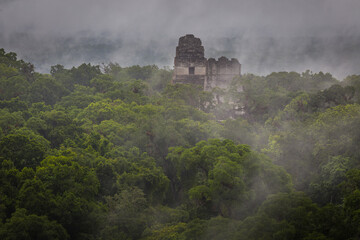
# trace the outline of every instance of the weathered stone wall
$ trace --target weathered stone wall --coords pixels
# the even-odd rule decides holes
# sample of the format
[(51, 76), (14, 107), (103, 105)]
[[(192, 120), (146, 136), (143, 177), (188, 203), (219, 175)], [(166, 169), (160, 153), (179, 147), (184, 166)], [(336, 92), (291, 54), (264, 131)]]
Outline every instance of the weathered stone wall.
[(206, 64), (207, 60), (204, 56), (204, 48), (201, 44), (201, 40), (199, 38), (195, 38), (194, 35), (189, 34), (180, 38), (178, 45), (176, 49), (176, 56), (174, 60), (174, 72), (173, 83), (182, 83), (197, 84), (203, 86), (205, 82), (206, 76)]
[(209, 90), (216, 87), (223, 88), (225, 88), (230, 84), (234, 77), (239, 76), (240, 76), (241, 72), (241, 66), (237, 59), (233, 58), (230, 61), (229, 59), (225, 57), (221, 57), (216, 62), (216, 60), (212, 58), (208, 59), (207, 64), (207, 80), (205, 88), (205, 90)]
[(211, 58), (207, 60), (204, 56), (204, 47), (203, 47), (200, 39), (191, 34), (189, 34), (180, 38), (176, 51), (176, 56), (174, 60), (174, 70), (173, 83), (182, 83), (197, 84), (203, 86), (204, 90), (210, 90), (215, 87), (226, 88), (231, 82), (234, 77), (241, 75), (241, 66), (237, 59), (233, 58), (230, 60), (225, 57), (221, 57), (217, 60)]

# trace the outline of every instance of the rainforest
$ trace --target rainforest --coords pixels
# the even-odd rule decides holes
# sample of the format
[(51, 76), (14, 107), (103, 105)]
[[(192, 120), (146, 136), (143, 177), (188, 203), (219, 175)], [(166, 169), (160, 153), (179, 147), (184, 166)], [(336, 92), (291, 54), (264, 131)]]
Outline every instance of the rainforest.
[(15, 53), (0, 49), (0, 239), (94, 239), (155, 240), (218, 239), (263, 240), (274, 239), (333, 240), (360, 239), (360, 75), (349, 75), (340, 82), (329, 73), (317, 72), (276, 72), (263, 76), (248, 73), (234, 79), (226, 89), (217, 88), (207, 92), (193, 85), (171, 83), (172, 69), (152, 65), (123, 67), (116, 63), (97, 65), (85, 63), (68, 69), (61, 65), (52, 66), (49, 74), (36, 72), (32, 63), (19, 59)]

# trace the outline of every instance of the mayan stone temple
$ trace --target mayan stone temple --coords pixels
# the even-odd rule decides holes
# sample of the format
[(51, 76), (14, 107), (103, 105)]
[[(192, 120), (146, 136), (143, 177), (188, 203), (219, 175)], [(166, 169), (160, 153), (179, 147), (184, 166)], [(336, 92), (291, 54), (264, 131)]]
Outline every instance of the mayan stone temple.
[(225, 57), (220, 57), (217, 61), (213, 58), (206, 59), (204, 56), (204, 47), (203, 47), (200, 39), (191, 34), (185, 35), (187, 36), (180, 37), (178, 45), (176, 48), (176, 56), (174, 60), (174, 68), (173, 83), (194, 84), (202, 86), (204, 90), (210, 90), (215, 87), (226, 88), (235, 77), (241, 75), (241, 65), (237, 59), (233, 58), (230, 60)]

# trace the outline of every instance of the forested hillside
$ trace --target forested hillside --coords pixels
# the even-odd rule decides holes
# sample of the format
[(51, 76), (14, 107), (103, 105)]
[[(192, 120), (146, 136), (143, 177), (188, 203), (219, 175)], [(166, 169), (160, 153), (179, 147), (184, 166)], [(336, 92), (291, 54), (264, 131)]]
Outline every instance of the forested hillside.
[[(172, 71), (154, 65), (122, 67), (114, 63), (102, 66), (84, 64), (68, 69), (61, 65), (52, 66), (49, 74), (36, 73), (32, 64), (17, 59), (16, 54), (0, 48), (0, 239), (105, 239), (143, 240), (222, 239), (260, 240), (277, 239), (331, 240), (360, 239), (360, 75), (349, 76), (341, 82), (328, 73), (297, 72), (281, 72), (263, 76), (247, 74), (235, 79), (227, 89), (215, 89), (207, 93), (193, 85), (171, 85)], [(238, 114), (240, 108), (244, 114)]]

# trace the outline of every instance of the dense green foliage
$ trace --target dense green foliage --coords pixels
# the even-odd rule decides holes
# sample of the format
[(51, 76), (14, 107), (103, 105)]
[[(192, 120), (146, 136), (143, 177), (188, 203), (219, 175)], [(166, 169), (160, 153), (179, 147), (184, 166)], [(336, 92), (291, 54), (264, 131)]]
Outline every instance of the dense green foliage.
[(206, 93), (196, 86), (170, 84), (172, 73), (170, 69), (160, 69), (156, 66), (138, 66), (124, 67), (111, 63), (102, 67), (85, 64), (67, 70), (61, 65), (52, 66), (49, 74), (35, 73), (32, 64), (17, 59), (17, 55), (0, 49), (0, 239), (177, 239), (277, 239), (358, 239), (360, 235), (360, 76), (352, 75), (340, 82), (328, 74), (307, 71), (301, 74), (290, 72), (273, 73), (265, 77), (248, 74), (235, 79), (227, 89), (216, 89)]

